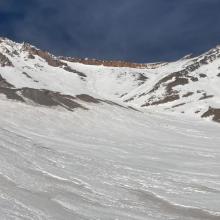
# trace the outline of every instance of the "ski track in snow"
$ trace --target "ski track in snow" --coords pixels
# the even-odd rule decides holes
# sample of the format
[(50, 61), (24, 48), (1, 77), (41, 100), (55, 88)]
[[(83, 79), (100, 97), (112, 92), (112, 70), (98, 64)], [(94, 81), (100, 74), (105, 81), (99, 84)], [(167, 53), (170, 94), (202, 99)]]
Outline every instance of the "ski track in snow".
[(29, 106), (19, 103), (0, 100), (0, 116), (0, 219), (91, 219), (146, 220), (156, 219), (219, 220), (220, 216), (220, 149), (219, 124), (209, 122), (186, 117), (182, 118), (172, 115), (147, 112), (142, 113), (106, 105), (95, 107), (89, 111), (78, 110), (72, 113), (66, 111)]

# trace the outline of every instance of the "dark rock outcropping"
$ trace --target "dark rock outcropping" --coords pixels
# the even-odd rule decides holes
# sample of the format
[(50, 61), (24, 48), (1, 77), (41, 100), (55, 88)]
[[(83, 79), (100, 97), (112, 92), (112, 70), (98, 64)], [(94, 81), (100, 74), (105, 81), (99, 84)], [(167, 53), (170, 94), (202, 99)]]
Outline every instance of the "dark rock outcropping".
[(7, 66), (12, 67), (13, 67), (13, 64), (12, 63), (9, 59), (9, 58), (4, 55), (5, 54), (0, 53), (0, 66), (3, 67)]
[(220, 122), (220, 109), (218, 108), (209, 107), (208, 111), (207, 111), (201, 116), (204, 118), (209, 117), (213, 117), (213, 120), (217, 122)]
[(38, 56), (47, 62), (47, 64), (53, 67), (58, 67), (62, 68), (67, 71), (73, 73), (74, 73), (80, 76), (81, 77), (88, 77), (85, 74), (80, 72), (73, 69), (64, 62), (57, 58), (51, 54), (49, 52), (40, 50), (30, 45), (31, 44), (24, 43), (22, 47), (22, 50), (28, 52), (28, 58), (30, 59), (34, 59), (36, 55), (37, 56)]

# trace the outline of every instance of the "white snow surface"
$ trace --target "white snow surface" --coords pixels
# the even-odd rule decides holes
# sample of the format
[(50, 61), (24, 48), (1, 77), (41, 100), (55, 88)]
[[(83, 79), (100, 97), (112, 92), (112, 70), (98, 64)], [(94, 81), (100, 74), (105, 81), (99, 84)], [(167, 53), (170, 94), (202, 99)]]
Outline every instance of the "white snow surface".
[[(27, 58), (27, 53), (21, 50), (23, 45), (5, 39), (0, 45), (0, 52), (10, 58), (15, 67), (0, 67), (0, 74), (5, 80), (16, 88), (25, 88), (46, 89), (68, 95), (88, 94), (96, 98), (113, 101), (122, 105), (135, 107), (138, 111), (106, 103), (98, 104), (87, 103), (89, 110), (76, 109), (72, 112), (61, 108), (52, 108), (9, 100), (1, 93), (0, 98), (0, 219), (33, 220), (148, 220), (220, 220), (220, 124), (199, 118), (194, 112), (199, 109), (204, 112), (210, 107), (220, 108), (220, 96), (218, 70), (220, 63), (219, 58), (191, 73), (196, 75), (203, 72), (207, 77), (177, 88), (182, 95), (188, 92), (195, 92), (192, 96), (177, 101), (147, 108), (140, 107), (146, 102), (146, 96), (138, 97), (143, 92), (147, 93), (161, 79), (171, 73), (179, 71), (192, 62), (194, 58), (180, 60), (155, 69), (139, 69), (97, 66), (86, 65), (64, 61), (73, 69), (83, 73), (87, 76), (84, 80), (79, 75), (66, 71), (62, 68), (49, 66), (43, 59), (37, 56), (31, 60)], [(198, 101), (200, 97), (196, 90), (203, 90), (213, 98)], [(173, 105), (186, 101), (186, 105), (170, 110), (164, 110)], [(147, 80), (140, 84), (139, 75), (146, 76)], [(163, 95), (163, 87), (157, 91), (158, 97)], [(19, 55), (10, 55), (13, 51), (17, 51)], [(135, 96), (129, 103), (124, 101)]]
[(153, 219), (157, 220), (174, 219), (188, 220), (201, 219), (220, 219), (220, 138), (219, 134), (220, 128), (219, 124), (190, 118), (182, 118), (167, 114), (159, 114), (151, 112), (143, 113), (129, 110), (114, 106), (93, 107), (90, 111), (78, 110), (74, 112), (30, 106), (24, 104), (1, 101), (0, 134), (0, 219), (107, 219), (122, 219), (126, 220)]

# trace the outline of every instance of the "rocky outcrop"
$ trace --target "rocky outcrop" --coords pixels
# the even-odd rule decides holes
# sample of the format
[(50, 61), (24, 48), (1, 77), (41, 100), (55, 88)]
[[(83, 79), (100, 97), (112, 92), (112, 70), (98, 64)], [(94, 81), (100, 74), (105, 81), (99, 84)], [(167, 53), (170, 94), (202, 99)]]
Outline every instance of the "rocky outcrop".
[(137, 68), (141, 69), (143, 68), (154, 69), (158, 68), (167, 64), (168, 63), (154, 63), (150, 64), (140, 63), (136, 63), (116, 60), (114, 61), (110, 61), (112, 60), (107, 61), (95, 59), (90, 59), (84, 58), (86, 59), (79, 58), (63, 57), (59, 57), (63, 60), (70, 61), (68, 62), (80, 63), (88, 65), (101, 65), (109, 67), (122, 67)]
[(36, 55), (37, 56), (41, 58), (47, 62), (47, 64), (53, 67), (58, 67), (62, 68), (67, 71), (73, 73), (74, 73), (80, 76), (85, 78), (86, 76), (85, 74), (80, 72), (73, 69), (64, 62), (57, 58), (51, 54), (49, 52), (40, 50), (30, 45), (31, 44), (24, 43), (21, 50), (24, 51), (28, 52), (28, 58), (30, 59), (34, 59)]
[(82, 101), (90, 103), (95, 103), (96, 104), (100, 103), (100, 100), (93, 97), (89, 95), (85, 94), (82, 94), (75, 96)]
[(66, 109), (70, 111), (72, 111), (76, 108), (80, 108), (86, 110), (87, 110), (87, 108), (77, 102), (77, 98), (72, 96), (61, 94), (60, 93), (47, 90), (42, 90), (30, 88), (26, 88), (16, 89), (12, 88), (0, 87), (0, 94), (4, 94), (8, 99), (29, 104), (35, 104), (47, 107), (57, 107), (59, 106)]
[(6, 56), (0, 52), (0, 66), (3, 67), (7, 67), (5, 66), (12, 67), (13, 67), (13, 64), (12, 63), (7, 56)]
[(201, 116), (204, 118), (208, 117), (212, 117), (214, 121), (219, 122), (220, 122), (220, 108), (217, 108), (209, 107), (208, 111), (207, 111)]

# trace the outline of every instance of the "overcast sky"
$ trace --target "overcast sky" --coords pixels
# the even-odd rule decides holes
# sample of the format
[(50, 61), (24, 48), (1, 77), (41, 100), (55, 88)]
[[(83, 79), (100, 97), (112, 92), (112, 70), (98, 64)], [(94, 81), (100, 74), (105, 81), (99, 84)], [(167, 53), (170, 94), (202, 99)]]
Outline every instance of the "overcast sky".
[(211, 48), (220, 43), (220, 0), (0, 0), (0, 35), (19, 42), (26, 41), (58, 55), (108, 59), (121, 59), (140, 62), (166, 61), (178, 59), (187, 54), (192, 53), (199, 54)]

